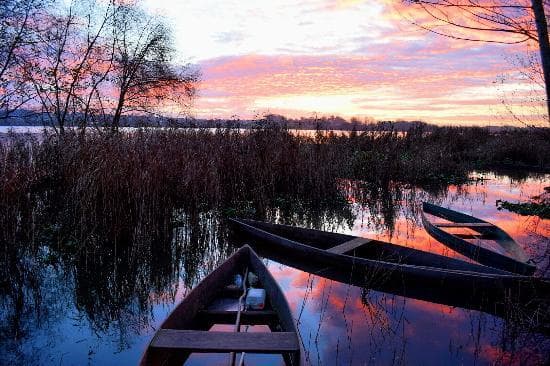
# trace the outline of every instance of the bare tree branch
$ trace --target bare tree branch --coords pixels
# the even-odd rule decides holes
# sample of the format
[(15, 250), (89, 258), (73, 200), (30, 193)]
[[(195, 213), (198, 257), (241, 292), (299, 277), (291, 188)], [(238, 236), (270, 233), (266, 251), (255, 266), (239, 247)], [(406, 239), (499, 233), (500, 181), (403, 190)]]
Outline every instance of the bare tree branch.
[[(550, 124), (550, 44), (548, 34), (548, 25), (545, 7), (549, 6), (549, 0), (496, 0), (491, 2), (474, 0), (402, 0), (404, 3), (422, 10), (424, 14), (428, 15), (428, 21), (411, 21), (420, 28), (441, 36), (459, 40), (478, 42), (513, 44), (528, 42), (535, 42), (539, 47), (546, 94), (547, 119)], [(519, 36), (517, 39), (503, 39), (492, 36), (501, 34)], [(478, 34), (487, 34), (488, 38), (482, 38)]]

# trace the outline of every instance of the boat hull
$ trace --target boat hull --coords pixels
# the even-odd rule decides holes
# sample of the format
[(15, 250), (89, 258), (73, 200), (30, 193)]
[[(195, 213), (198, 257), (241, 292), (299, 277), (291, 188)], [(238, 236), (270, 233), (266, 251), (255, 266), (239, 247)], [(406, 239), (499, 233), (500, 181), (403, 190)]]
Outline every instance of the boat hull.
[[(550, 288), (548, 281), (536, 281), (533, 277), (502, 273), (485, 273), (462, 270), (453, 270), (434, 267), (409, 265), (364, 258), (343, 254), (337, 254), (292, 240), (286, 238), (266, 230), (265, 224), (272, 227), (284, 227), (288, 230), (292, 229), (299, 230), (303, 229), (282, 225), (269, 224), (250, 220), (231, 219), (238, 227), (242, 231), (256, 238), (256, 242), (270, 251), (278, 251), (297, 260), (313, 262), (318, 266), (330, 269), (337, 269), (341, 271), (360, 269), (367, 280), (365, 284), (370, 287), (394, 287), (402, 289), (406, 293), (406, 288), (416, 288), (421, 285), (424, 291), (438, 291), (451, 289), (458, 294), (462, 294), (466, 297), (476, 294), (484, 293), (493, 294), (514, 294), (531, 296), (539, 292), (546, 293)], [(318, 240), (324, 232), (306, 229), (308, 234), (317, 232)], [(254, 226), (259, 224), (264, 225), (263, 229)], [(336, 237), (340, 234), (326, 233)]]

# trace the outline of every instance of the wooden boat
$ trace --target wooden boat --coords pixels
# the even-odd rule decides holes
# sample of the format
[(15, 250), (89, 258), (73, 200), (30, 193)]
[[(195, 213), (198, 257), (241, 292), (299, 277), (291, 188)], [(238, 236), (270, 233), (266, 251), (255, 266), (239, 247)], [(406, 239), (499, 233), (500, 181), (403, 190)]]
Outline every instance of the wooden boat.
[(547, 281), (536, 281), (533, 277), (514, 274), (501, 270), (439, 255), (379, 241), (347, 235), (243, 219), (230, 219), (242, 231), (256, 238), (258, 245), (265, 246), (270, 250), (277, 250), (297, 260), (312, 261), (330, 268), (340, 269), (349, 271), (355, 268), (361, 268), (370, 280), (369, 286), (375, 288), (379, 286), (398, 286), (405, 289), (417, 287), (421, 285), (426, 292), (444, 289), (452, 289), (459, 294), (467, 294), (488, 290), (508, 291), (529, 293), (533, 287), (549, 289)]
[[(423, 225), (430, 235), (453, 250), (484, 265), (510, 272), (525, 275), (532, 275), (537, 268), (528, 262), (528, 257), (522, 249), (506, 232), (494, 225), (478, 218), (432, 204), (424, 202), (422, 216)], [(475, 231), (477, 235), (463, 234), (454, 234), (446, 230), (450, 228), (465, 228)], [(481, 242), (476, 243), (468, 242), (466, 239), (478, 239), (490, 241), (497, 245), (491, 247), (484, 247)], [(429, 214), (449, 221), (444, 223), (433, 222), (424, 214)]]
[[(297, 330), (288, 304), (280, 288), (262, 262), (251, 248), (245, 244), (194, 288), (172, 312), (159, 328), (150, 342), (141, 360), (140, 365), (182, 365), (192, 353), (229, 353), (233, 365), (238, 351), (243, 358), (245, 353), (281, 354), (286, 365), (301, 365), (303, 352)], [(265, 289), (266, 295), (265, 307), (261, 310), (241, 310), (247, 288), (246, 281), (248, 271), (254, 273), (257, 277), (261, 288)], [(242, 332), (240, 325), (259, 325), (267, 325), (272, 332)], [(234, 331), (208, 331), (215, 324), (234, 324)], [(238, 273), (246, 279), (241, 287), (232, 284)], [(228, 301), (236, 306), (237, 310), (227, 310)]]

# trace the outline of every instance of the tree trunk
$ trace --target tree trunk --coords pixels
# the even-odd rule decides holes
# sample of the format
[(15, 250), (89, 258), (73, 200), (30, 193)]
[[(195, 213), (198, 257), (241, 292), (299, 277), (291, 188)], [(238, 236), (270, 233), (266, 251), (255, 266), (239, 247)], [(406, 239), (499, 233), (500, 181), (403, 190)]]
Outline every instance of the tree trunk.
[(118, 131), (120, 125), (120, 121), (124, 104), (124, 102), (126, 91), (124, 87), (121, 87), (121, 91), (120, 91), (118, 100), (117, 107), (114, 114), (111, 127), (112, 132), (114, 132)]
[(542, 67), (543, 71), (546, 94), (546, 100), (548, 117), (548, 121), (550, 124), (550, 45), (548, 33), (548, 25), (544, 9), (543, 0), (532, 0), (532, 5), (538, 36)]

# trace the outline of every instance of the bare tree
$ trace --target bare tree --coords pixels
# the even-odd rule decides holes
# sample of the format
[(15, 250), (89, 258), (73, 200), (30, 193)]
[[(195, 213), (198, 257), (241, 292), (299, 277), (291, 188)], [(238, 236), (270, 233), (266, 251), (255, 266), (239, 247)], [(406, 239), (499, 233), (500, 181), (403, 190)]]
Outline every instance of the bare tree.
[(0, 3), (0, 119), (8, 118), (15, 111), (32, 99), (32, 93), (29, 94), (25, 84), (22, 79), (18, 77), (19, 68), (18, 65), (21, 58), (25, 53), (25, 49), (31, 41), (33, 21), (43, 9), (48, 0), (2, 0)]
[(113, 28), (113, 35), (115, 39), (113, 75), (117, 93), (116, 101), (113, 114), (112, 129), (117, 130), (120, 125), (122, 115), (129, 112), (138, 113), (156, 114), (169, 103), (177, 104), (182, 108), (186, 108), (195, 92), (195, 86), (198, 79), (198, 72), (194, 71), (188, 66), (177, 67), (172, 63), (174, 52), (170, 31), (162, 21), (156, 17), (147, 15), (144, 11), (134, 4), (129, 4), (122, 2), (118, 7), (115, 13)]
[(89, 125), (108, 126), (116, 132), (124, 114), (162, 113), (168, 104), (175, 103), (179, 109), (187, 110), (194, 94), (199, 74), (187, 66), (178, 67), (172, 64), (174, 52), (169, 30), (161, 21), (142, 10), (137, 3), (117, 0), (75, 0), (68, 5), (60, 0), (51, 6), (37, 19), (33, 21), (34, 31), (32, 40), (18, 63), (18, 72), (25, 85), (31, 87), (32, 93), (27, 93), (51, 126), (63, 134), (67, 126), (77, 126), (83, 135)]
[(533, 42), (537, 44), (539, 49), (546, 93), (546, 103), (549, 122), (550, 122), (550, 49), (547, 16), (550, 6), (549, 0), (410, 0), (403, 0), (403, 2), (421, 9), (427, 15), (427, 19), (415, 21), (417, 25), (431, 32), (451, 38), (478, 42), (513, 43)]
[[(83, 112), (87, 112), (87, 98), (97, 85), (97, 70), (101, 69), (104, 60), (102, 43), (109, 19), (113, 16), (110, 3), (105, 7), (99, 7), (98, 2), (88, 2), (72, 3), (67, 8), (59, 9), (53, 9), (38, 20), (36, 24), (40, 28), (36, 33), (36, 38), (21, 65), (24, 78), (34, 89), (36, 100), (52, 126), (63, 133), (68, 124), (81, 117)], [(101, 8), (101, 16), (95, 16), (89, 9)]]

